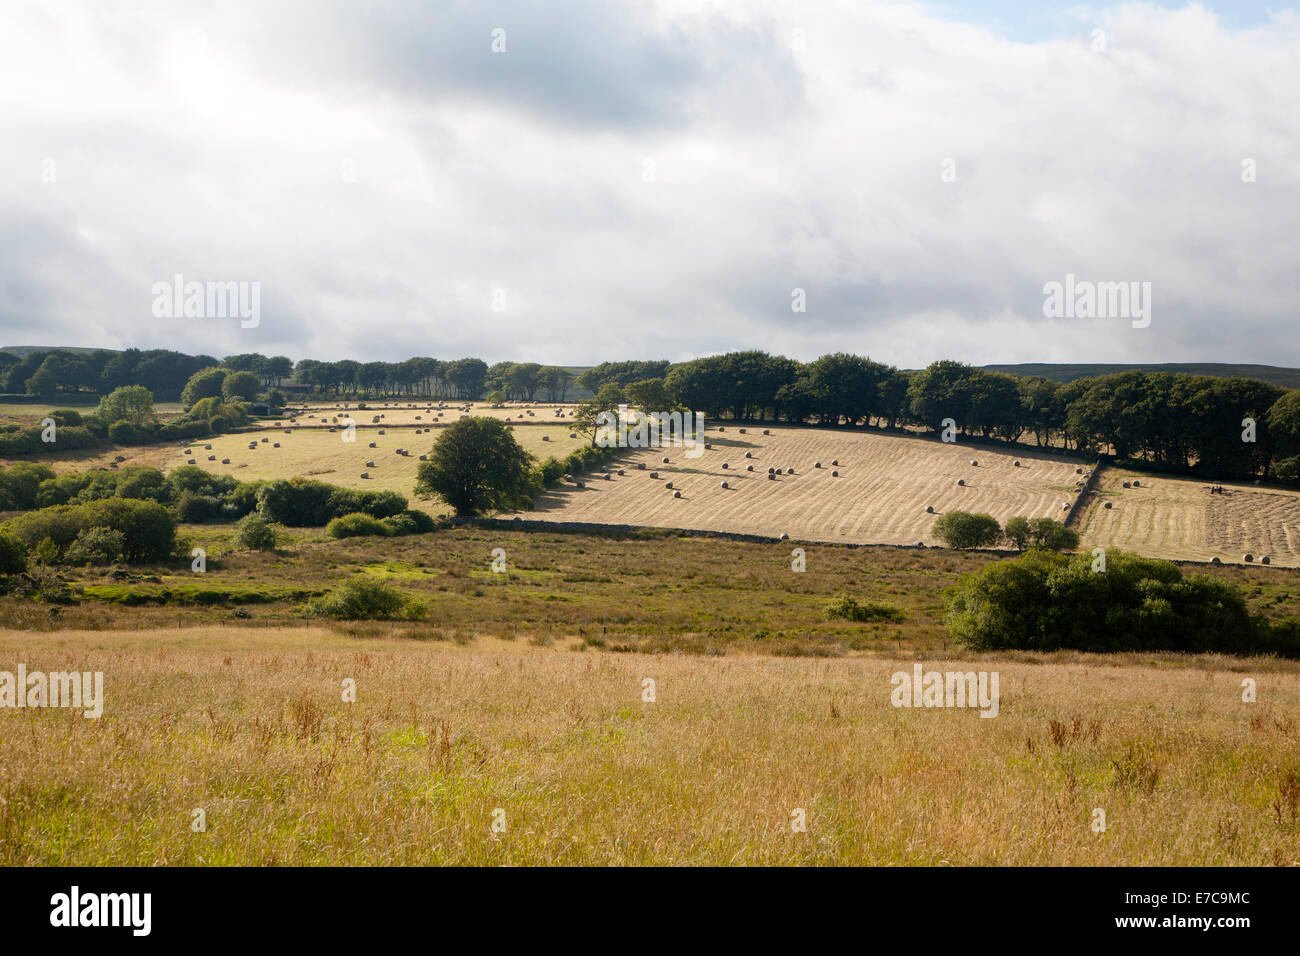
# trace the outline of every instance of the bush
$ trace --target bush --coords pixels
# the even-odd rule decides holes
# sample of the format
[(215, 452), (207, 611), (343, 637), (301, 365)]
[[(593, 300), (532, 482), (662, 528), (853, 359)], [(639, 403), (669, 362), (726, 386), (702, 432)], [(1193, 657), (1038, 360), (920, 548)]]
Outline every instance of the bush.
[(233, 541), (235, 547), (251, 550), (269, 551), (275, 549), (277, 537), (274, 529), (266, 519), (256, 514), (250, 514), (241, 521)]
[(4, 527), (22, 541), (33, 553), (47, 537), (55, 550), (53, 561), (61, 556), (84, 529), (105, 528), (120, 532), (124, 537), (122, 553), (124, 559), (133, 562), (163, 561), (170, 556), (175, 547), (175, 522), (169, 511), (157, 502), (113, 497), (76, 504), (59, 505), (29, 512), (9, 520)]
[(1057, 551), (1073, 550), (1078, 546), (1079, 536), (1076, 531), (1051, 518), (1036, 518), (1014, 517), (1007, 520), (1004, 530), (1004, 538), (1015, 548), (1022, 551), (1032, 548)]
[(63, 557), (64, 562), (70, 564), (110, 564), (121, 560), (125, 546), (125, 537), (121, 532), (103, 527), (83, 528), (66, 550)]
[(407, 596), (390, 585), (370, 577), (361, 576), (348, 581), (330, 595), (308, 605), (309, 613), (346, 620), (403, 618), (410, 619), (423, 616), (424, 608), (421, 603)]
[(200, 494), (187, 490), (182, 492), (177, 500), (175, 508), (178, 520), (187, 523), (204, 523), (212, 521), (222, 516), (222, 501), (215, 496)]
[(83, 426), (83, 419), (79, 411), (71, 409), (57, 409), (50, 412), (48, 417), (53, 419), (59, 427), (70, 426)]
[(0, 532), (0, 574), (18, 574), (27, 570), (27, 550), (22, 541), (12, 534), (5, 532)]
[(109, 440), (119, 445), (136, 445), (148, 443), (151, 437), (150, 433), (144, 428), (127, 421), (119, 421), (109, 424), (107, 432)]
[(879, 602), (867, 601), (860, 602), (850, 595), (841, 595), (827, 605), (825, 611), (829, 617), (859, 622), (872, 622), (877, 621), (900, 622), (905, 616), (902, 611), (892, 605)]
[(973, 514), (961, 511), (954, 511), (943, 515), (933, 525), (931, 533), (952, 548), (961, 549), (988, 547), (997, 543), (1003, 536), (1002, 528), (994, 518), (987, 514)]
[(269, 482), (260, 489), (257, 496), (257, 508), (264, 517), (288, 526), (297, 527), (314, 527), (326, 525), (331, 519), (353, 513), (364, 513), (376, 518), (383, 518), (401, 513), (408, 505), (407, 499), (399, 494), (389, 491), (372, 492), (341, 488), (321, 482), (298, 478)]
[(370, 515), (358, 512), (344, 515), (330, 520), (326, 526), (326, 534), (334, 538), (341, 538), (372, 535), (378, 535), (383, 536), (391, 533), (390, 528), (385, 522)]
[(1099, 652), (1133, 650), (1240, 653), (1267, 651), (1300, 655), (1300, 641), (1288, 642), (1285, 631), (1250, 616), (1240, 590), (1224, 580), (1206, 575), (1185, 576), (1174, 563), (1110, 551), (1105, 572), (1093, 572), (1091, 555), (1068, 556), (1034, 549), (1017, 558), (995, 562), (960, 580), (948, 595), (945, 621), (958, 641), (976, 650), (1024, 649), (1046, 651), (1064, 649)]
[(560, 480), (565, 473), (564, 465), (554, 457), (552, 456), (547, 458), (539, 468), (539, 475), (543, 484), (550, 485)]
[(433, 532), (436, 528), (436, 523), (430, 515), (423, 511), (411, 509), (382, 520), (389, 525), (394, 535), (401, 535)]
[(46, 465), (24, 462), (18, 462), (7, 469), (0, 469), (0, 510), (27, 510), (35, 507), (39, 488), (44, 481), (55, 478), (55, 472)]
[(478, 416), (460, 419), (444, 429), (435, 442), (427, 461), (419, 463), (415, 492), (422, 496), (439, 495), (460, 515), (475, 515), (498, 509), (528, 506), (540, 488), (533, 466), (533, 457), (522, 448), (500, 420)]

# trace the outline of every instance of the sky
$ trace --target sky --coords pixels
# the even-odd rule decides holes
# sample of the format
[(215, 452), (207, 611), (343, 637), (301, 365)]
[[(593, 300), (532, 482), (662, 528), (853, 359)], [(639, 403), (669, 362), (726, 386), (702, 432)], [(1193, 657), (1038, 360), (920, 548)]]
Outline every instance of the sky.
[[(170, 348), (219, 356), (237, 352), (370, 361), (422, 355), (582, 365), (633, 358), (682, 359), (749, 347), (804, 359), (846, 350), (909, 368), (947, 357), (968, 362), (1247, 362), (1300, 366), (1300, 14), (1293, 3), (1087, 4), (1001, 0), (718, 2), (691, 0), (462, 2), (54, 3), (0, 5), (0, 345)], [(1151, 292), (1147, 318), (1044, 315), (1045, 288), (1070, 276), (1083, 283), (1132, 283)], [(257, 289), (257, 319), (160, 313), (158, 289), (176, 278)]]

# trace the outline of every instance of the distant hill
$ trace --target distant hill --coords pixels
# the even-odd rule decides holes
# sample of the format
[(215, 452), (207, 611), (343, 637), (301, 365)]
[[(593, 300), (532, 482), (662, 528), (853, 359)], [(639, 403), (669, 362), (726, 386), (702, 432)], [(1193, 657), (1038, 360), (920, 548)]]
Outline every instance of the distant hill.
[(1219, 377), (1238, 377), (1255, 379), (1290, 389), (1300, 388), (1300, 369), (1265, 365), (1214, 363), (1100, 364), (1069, 364), (1024, 363), (1018, 364), (983, 366), (988, 370), (1029, 377), (1039, 376), (1060, 382), (1068, 382), (1079, 378), (1132, 371), (1162, 372)]
[(99, 351), (119, 351), (114, 349), (67, 346), (5, 346), (0, 348), (0, 352), (6, 352), (15, 356), (22, 358), (34, 352), (63, 351), (73, 353), (91, 353)]

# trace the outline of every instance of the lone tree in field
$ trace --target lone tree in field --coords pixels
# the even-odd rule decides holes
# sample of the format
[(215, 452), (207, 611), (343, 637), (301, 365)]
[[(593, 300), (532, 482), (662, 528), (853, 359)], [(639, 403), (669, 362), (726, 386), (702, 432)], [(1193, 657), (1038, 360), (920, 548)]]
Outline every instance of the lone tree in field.
[(932, 534), (954, 549), (966, 549), (992, 546), (1002, 538), (1002, 530), (996, 519), (987, 514), (973, 514), (961, 511), (953, 511), (942, 516), (933, 525)]
[(423, 497), (439, 494), (459, 515), (472, 516), (490, 511), (521, 507), (528, 504), (539, 487), (532, 468), (534, 458), (520, 446), (501, 420), (485, 417), (462, 418), (445, 429), (434, 445), (427, 461), (419, 464), (415, 493)]

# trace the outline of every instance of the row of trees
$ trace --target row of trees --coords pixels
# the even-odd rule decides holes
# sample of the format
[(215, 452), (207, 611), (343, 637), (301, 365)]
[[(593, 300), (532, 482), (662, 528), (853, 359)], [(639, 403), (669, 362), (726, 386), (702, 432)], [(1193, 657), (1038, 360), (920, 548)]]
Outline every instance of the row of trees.
[(717, 418), (847, 426), (907, 427), (928, 429), (955, 440), (966, 437), (1058, 447), (1080, 455), (1146, 460), (1159, 467), (1194, 470), (1209, 477), (1265, 477), (1300, 482), (1300, 393), (1254, 380), (1133, 371), (1060, 383), (1041, 377), (1019, 377), (943, 360), (918, 371), (904, 371), (859, 355), (836, 353), (805, 363), (759, 351), (745, 351), (704, 358), (670, 367), (661, 378), (627, 382), (653, 363), (621, 363), (630, 369), (601, 366), (579, 377), (577, 383), (596, 387), (596, 397), (585, 404), (579, 421), (593, 422), (597, 413), (623, 402), (649, 408), (642, 396)]

